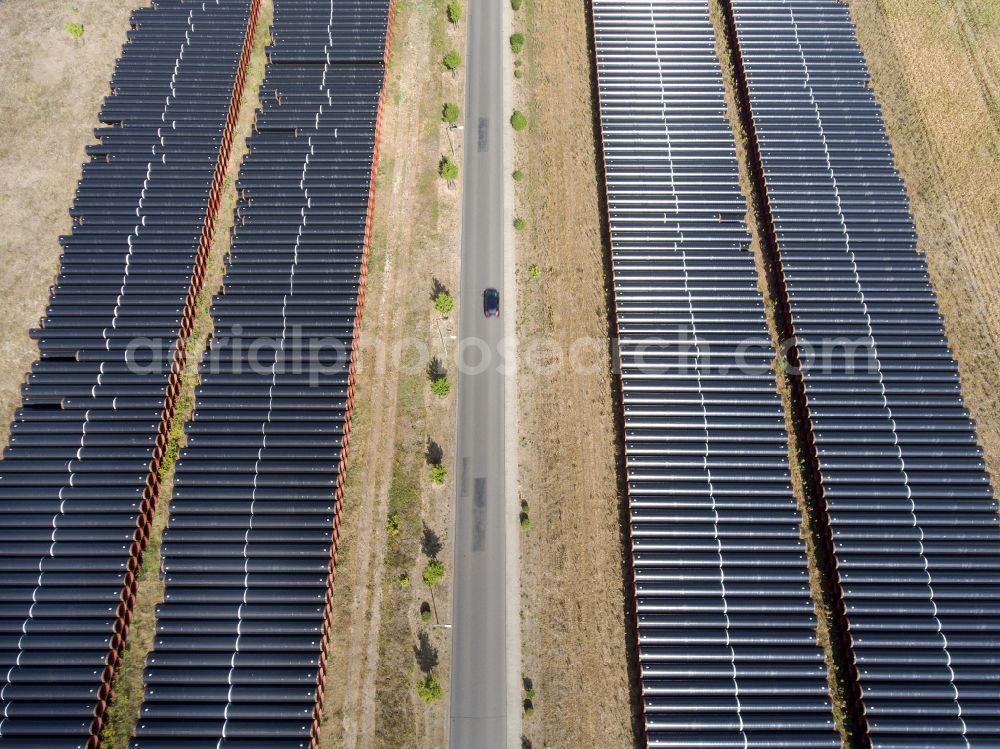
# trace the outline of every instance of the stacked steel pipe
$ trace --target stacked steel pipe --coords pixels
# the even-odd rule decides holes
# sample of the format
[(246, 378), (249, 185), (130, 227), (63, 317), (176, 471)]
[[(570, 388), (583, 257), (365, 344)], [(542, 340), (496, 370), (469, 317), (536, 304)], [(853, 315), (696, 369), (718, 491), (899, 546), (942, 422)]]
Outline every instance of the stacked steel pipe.
[(841, 595), (846, 630), (843, 646), (853, 656), (866, 744), (881, 749), (938, 749), (1000, 746), (1000, 670), (996, 655), (1000, 634), (1000, 523), (975, 429), (962, 400), (957, 366), (951, 355), (923, 256), (917, 250), (913, 221), (847, 7), (835, 0), (731, 0), (728, 16), (735, 35), (759, 172), (762, 178), (772, 243), (776, 248), (795, 361), (801, 365), (800, 413), (809, 426), (810, 457), (835, 560), (832, 583)]
[(179, 457), (169, 523), (162, 546), (166, 593), (157, 613), (157, 627), (133, 749), (177, 749), (182, 747), (298, 749), (317, 745), (331, 616), (331, 600), (354, 392), (358, 336), (364, 295), (391, 3), (385, 0), (276, 0), (273, 35), (255, 128), (238, 182), (237, 224), (223, 288), (211, 307), (216, 329), (202, 372), (188, 444)]
[(72, 210), (73, 234), (64, 238), (61, 268), (41, 329), (34, 332), (41, 354), (28, 377), (0, 469), (0, 559), (4, 580), (0, 595), (0, 625), (3, 629), (0, 746), (57, 749), (96, 746), (130, 620), (138, 572), (158, 494), (158, 474), (174, 409), (195, 302), (201, 283), (249, 54), (256, 3), (240, 0), (201, 3), (161, 0), (154, 7), (137, 10), (101, 114), (100, 144), (91, 146)]
[(593, 18), (621, 374), (636, 629), (645, 743), (665, 747), (839, 747), (816, 625), (799, 515), (791, 488), (783, 413), (770, 363), (774, 358), (744, 219), (748, 205), (740, 192), (734, 138), (726, 117), (721, 74), (706, 0), (593, 0)]

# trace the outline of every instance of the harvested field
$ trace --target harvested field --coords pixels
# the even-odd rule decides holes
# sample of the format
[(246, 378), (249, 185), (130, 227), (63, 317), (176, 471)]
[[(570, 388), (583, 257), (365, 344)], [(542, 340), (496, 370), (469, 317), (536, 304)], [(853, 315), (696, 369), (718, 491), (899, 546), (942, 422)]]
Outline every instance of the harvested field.
[[(0, 79), (0, 163), (4, 164), (0, 174), (0, 237), (0, 263), (5, 271), (0, 278), (0, 296), (4, 301), (4, 325), (0, 327), (0, 443), (6, 444), (12, 415), (20, 402), (20, 384), (39, 351), (27, 333), (42, 317), (59, 264), (59, 236), (70, 231), (69, 209), (85, 157), (84, 146), (96, 142), (93, 135), (101, 102), (109, 92), (109, 80), (127, 33), (129, 13), (143, 2), (114, 0), (19, 0), (0, 4)], [(65, 27), (70, 23), (83, 24), (83, 36), (74, 38)]]
[[(513, 16), (513, 31), (525, 33), (526, 44), (520, 56), (523, 77), (515, 81), (515, 106), (528, 114), (529, 130), (515, 136), (514, 163), (526, 176), (516, 187), (515, 214), (526, 218), (527, 228), (517, 233), (519, 373), (520, 492), (530, 524), (521, 540), (522, 673), (533, 690), (533, 714), (524, 718), (525, 747), (629, 747), (635, 742), (628, 664), (633, 650), (628, 622), (622, 528), (624, 498), (619, 491), (615, 404), (611, 372), (606, 264), (607, 247), (602, 236), (603, 199), (599, 189), (586, 3), (558, 0), (543, 5), (528, 0)], [(545, 369), (546, 351), (560, 351), (562, 362)]]
[(851, 0), (849, 4), (872, 75), (873, 89), (883, 109), (896, 160), (907, 187), (918, 232), (918, 248), (925, 254), (951, 343), (961, 371), (965, 401), (977, 423), (994, 486), (1000, 476), (1000, 390), (996, 385), (1000, 367), (1000, 174), (996, 168), (1000, 158), (1000, 5), (992, 0)]

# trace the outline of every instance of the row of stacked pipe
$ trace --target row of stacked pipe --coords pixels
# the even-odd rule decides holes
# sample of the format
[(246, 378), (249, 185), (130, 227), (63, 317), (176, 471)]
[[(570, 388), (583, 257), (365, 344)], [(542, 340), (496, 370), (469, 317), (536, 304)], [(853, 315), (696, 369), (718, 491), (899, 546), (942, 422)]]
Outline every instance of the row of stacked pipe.
[(751, 122), (755, 159), (766, 200), (769, 237), (783, 281), (783, 305), (801, 377), (798, 404), (807, 433), (809, 468), (825, 518), (837, 608), (847, 621), (841, 636), (850, 664), (862, 741), (879, 749), (963, 749), (1000, 746), (1000, 517), (973, 422), (963, 402), (958, 367), (951, 353), (923, 254), (919, 250), (905, 186), (899, 175), (847, 6), (835, 0), (731, 0), (730, 15)]
[(391, 6), (389, 0), (276, 0), (267, 64), (255, 124), (237, 182), (236, 224), (222, 288), (210, 307), (215, 331), (202, 366), (193, 419), (186, 425), (188, 444), (180, 453), (161, 554), (166, 593), (156, 612), (156, 636), (144, 676), (145, 694), (131, 749), (309, 749), (317, 746), (331, 630), (331, 599), (354, 396), (357, 349), (365, 287)]
[[(594, 0), (593, 22), (620, 356), (636, 640), (645, 745), (668, 747), (840, 747), (835, 708), (853, 746), (883, 749), (940, 749), (1000, 746), (1000, 616), (997, 605), (1000, 540), (997, 507), (916, 235), (907, 200), (846, 4), (833, 0), (724, 0), (721, 29), (714, 30), (707, 0)], [(789, 452), (758, 276), (770, 272), (793, 419), (804, 453), (803, 499), (815, 537), (815, 583), (810, 578), (789, 469)], [(763, 215), (763, 266), (754, 271), (732, 131), (727, 115), (716, 43), (719, 33), (733, 53), (739, 108), (728, 113), (747, 126), (753, 192)], [(818, 602), (826, 610), (841, 705), (832, 706), (813, 613)]]
[(159, 491), (159, 471), (179, 390), (179, 379), (204, 273), (250, 51), (257, 4), (248, 0), (201, 2), (162, 0), (136, 11), (101, 112), (96, 145), (90, 146), (72, 209), (72, 234), (62, 237), (62, 263), (40, 329), (33, 331), (40, 357), (28, 374), (0, 470), (0, 624), (3, 644), (0, 648), (0, 746), (14, 748), (77, 749), (96, 746), (130, 622), (139, 569)]
[[(353, 398), (358, 333), (363, 305), (391, 2), (276, 0), (272, 42), (254, 130), (237, 186), (236, 223), (223, 287), (210, 308), (216, 331), (203, 364), (186, 448), (180, 452), (160, 568), (165, 586), (133, 747), (308, 747), (317, 744), (331, 615), (330, 607)], [(217, 213), (259, 8), (258, 0), (161, 0), (136, 11), (101, 114), (100, 144), (88, 148), (59, 275), (37, 337), (41, 357), (28, 376), (0, 471), (3, 661), (0, 747), (62, 749), (98, 748), (128, 631), (142, 558), (159, 494), (159, 481)]]
[(816, 621), (798, 509), (791, 485), (783, 411), (771, 367), (774, 357), (747, 228), (734, 139), (725, 111), (723, 82), (706, 0), (636, 2), (594, 0), (593, 14), (619, 353), (637, 643), (645, 737), (649, 746), (682, 747), (794, 746), (798, 749), (838, 748), (823, 653), (816, 643)]

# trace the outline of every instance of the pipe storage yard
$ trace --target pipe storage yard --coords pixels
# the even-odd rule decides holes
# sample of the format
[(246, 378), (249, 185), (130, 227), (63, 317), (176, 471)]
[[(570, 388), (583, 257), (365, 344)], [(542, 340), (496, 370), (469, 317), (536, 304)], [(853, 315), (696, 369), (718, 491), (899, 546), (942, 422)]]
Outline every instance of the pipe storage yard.
[(740, 193), (734, 136), (724, 114), (723, 84), (706, 2), (594, 0), (593, 15), (620, 359), (635, 607), (645, 739), (650, 746), (746, 747), (751, 746), (838, 747), (822, 652), (816, 644), (816, 624), (799, 515), (791, 489), (783, 413), (770, 365), (773, 356), (744, 218), (747, 203)]
[(871, 746), (899, 748), (1000, 747), (1000, 692), (998, 686), (1000, 539), (997, 510), (974, 429), (961, 397), (957, 367), (950, 353), (923, 256), (918, 251), (906, 193), (897, 171), (847, 8), (834, 0), (732, 0), (730, 22), (736, 32), (769, 214), (770, 229), (787, 291), (785, 302), (803, 371), (804, 414), (811, 425), (811, 461), (828, 513), (839, 577)]
[[(590, 0), (609, 230), (628, 506), (629, 580), (643, 746), (740, 749), (955, 749), (1000, 748), (1000, 518), (898, 172), (848, 10), (840, 0)], [(255, 126), (236, 184), (235, 226), (223, 284), (210, 309), (214, 330), (176, 470), (160, 563), (165, 588), (130, 749), (318, 749), (332, 606), (394, 0), (274, 0), (274, 23)], [(261, 0), (160, 0), (135, 12), (72, 209), (73, 227), (37, 338), (40, 356), (28, 375), (0, 469), (0, 627), (0, 749), (97, 749), (129, 628), (137, 584), (230, 150)], [(726, 110), (726, 85), (734, 85), (749, 152), (750, 196), (742, 194), (736, 140)], [(779, 393), (766, 307), (787, 351), (789, 415)], [(749, 196), (764, 229), (759, 270), (746, 221)], [(815, 559), (808, 557), (792, 471), (802, 487)], [(805, 454), (804, 466), (790, 466), (786, 415)], [(735, 70), (724, 73), (716, 41), (730, 49)], [(713, 29), (710, 1), (724, 19)]]
[[(724, 3), (728, 42), (736, 51), (737, 88), (749, 119), (753, 166), (770, 235), (764, 241), (777, 264), (778, 295), (793, 366), (793, 406), (804, 429), (815, 505), (835, 598), (833, 645), (847, 666), (846, 711), (860, 727), (859, 745), (898, 749), (1000, 746), (996, 658), (998, 607), (995, 585), (1000, 554), (997, 508), (959, 383), (898, 174), (846, 5), (833, 0), (732, 0)], [(636, 622), (645, 742), (651, 746), (837, 746), (808, 592), (806, 565), (787, 470), (786, 437), (769, 362), (772, 357), (742, 214), (732, 133), (725, 119), (722, 86), (706, 2), (595, 2), (593, 10), (620, 355)]]
[[(169, 525), (163, 537), (164, 603), (157, 609), (157, 634), (145, 676), (146, 690), (132, 749), (255, 747), (294, 749), (316, 746), (330, 631), (330, 603), (354, 393), (356, 348), (363, 305), (391, 3), (386, 1), (275, 0), (273, 40), (260, 98), (262, 104), (238, 182), (237, 226), (222, 291), (211, 308), (217, 331), (202, 370), (188, 446), (179, 457)], [(256, 353), (248, 343), (270, 339), (274, 345)]]
[(3, 628), (0, 745), (13, 748), (77, 749), (96, 745), (131, 614), (136, 578), (158, 492), (158, 473), (175, 404), (195, 299), (201, 285), (250, 46), (256, 3), (246, 0), (199, 4), (164, 0), (136, 12), (101, 113), (100, 144), (88, 147), (92, 160), (84, 166), (74, 205), (72, 235), (63, 238), (62, 266), (37, 338), (41, 357), (29, 373), (0, 472), (0, 564), (4, 575), (0, 613)]

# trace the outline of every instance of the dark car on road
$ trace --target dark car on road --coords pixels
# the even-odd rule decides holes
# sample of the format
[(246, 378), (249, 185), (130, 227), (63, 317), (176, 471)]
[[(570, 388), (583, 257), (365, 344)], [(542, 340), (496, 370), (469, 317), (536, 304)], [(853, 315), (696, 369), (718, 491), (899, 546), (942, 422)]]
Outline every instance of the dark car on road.
[(494, 288), (486, 288), (483, 296), (484, 310), (485, 317), (499, 317), (500, 313), (500, 295), (498, 290)]

